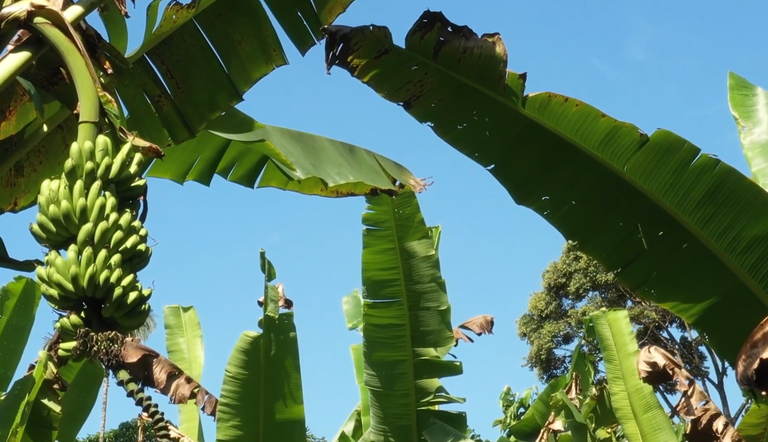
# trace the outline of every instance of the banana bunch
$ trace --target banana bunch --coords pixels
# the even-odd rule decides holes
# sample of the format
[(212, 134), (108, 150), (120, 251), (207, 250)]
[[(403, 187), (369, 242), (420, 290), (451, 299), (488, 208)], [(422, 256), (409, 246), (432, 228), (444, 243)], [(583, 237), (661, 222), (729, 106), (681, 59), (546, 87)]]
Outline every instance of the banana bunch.
[(44, 297), (54, 309), (76, 313), (59, 319), (55, 326), (65, 340), (74, 336), (80, 327), (99, 325), (126, 333), (136, 329), (142, 325), (150, 313), (149, 299), (153, 289), (143, 287), (135, 274), (147, 266), (153, 251), (147, 244), (148, 232), (139, 219), (140, 197), (146, 194), (146, 179), (141, 177), (145, 159), (143, 154), (135, 152), (131, 143), (127, 143), (115, 154), (110, 138), (100, 134), (94, 143), (86, 142), (83, 146), (73, 143), (61, 177), (45, 180), (41, 185), (38, 200), (39, 211), (35, 223), (30, 225), (30, 232), (40, 244), (50, 248), (44, 259), (44, 265), (35, 270)]

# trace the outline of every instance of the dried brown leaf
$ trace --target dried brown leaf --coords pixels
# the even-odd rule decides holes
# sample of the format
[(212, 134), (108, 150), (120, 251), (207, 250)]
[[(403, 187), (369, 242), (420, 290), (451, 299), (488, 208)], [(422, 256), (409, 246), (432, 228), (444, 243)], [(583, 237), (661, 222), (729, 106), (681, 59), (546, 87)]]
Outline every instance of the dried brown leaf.
[[(278, 300), (278, 304), (279, 308), (282, 308), (288, 310), (293, 310), (293, 301), (285, 296), (284, 290), (284, 286), (282, 283), (278, 283), (276, 286), (279, 295)], [(262, 297), (257, 301), (258, 307), (264, 307), (264, 297)]]
[(740, 442), (744, 440), (709, 397), (699, 386), (693, 378), (671, 354), (657, 346), (649, 346), (641, 349), (637, 364), (640, 378), (645, 382), (654, 386), (671, 381), (675, 382), (681, 396), (675, 408), (676, 413), (688, 421), (686, 427), (686, 441), (691, 442)]
[(170, 402), (174, 404), (187, 403), (190, 399), (194, 399), (197, 406), (202, 408), (204, 413), (215, 418), (218, 404), (218, 399), (211, 394), (196, 381), (185, 373), (175, 364), (151, 348), (129, 339), (125, 343), (121, 355), (122, 362), (131, 375), (137, 379), (143, 386), (153, 388), (169, 398)]
[(760, 392), (764, 397), (768, 392), (768, 316), (755, 328), (741, 348), (737, 358), (735, 369), (736, 379), (741, 388)]
[(578, 372), (574, 372), (571, 380), (567, 386), (566, 385), (565, 393), (569, 399), (576, 407), (576, 408), (580, 408), (580, 398), (582, 391), (580, 379), (580, 375)]
[(454, 347), (458, 345), (459, 340), (469, 343), (473, 343), (475, 341), (462, 332), (460, 329), (468, 330), (473, 332), (478, 336), (485, 334), (489, 335), (493, 334), (494, 321), (494, 317), (490, 315), (479, 315), (468, 320), (454, 328), (453, 333), (455, 341)]

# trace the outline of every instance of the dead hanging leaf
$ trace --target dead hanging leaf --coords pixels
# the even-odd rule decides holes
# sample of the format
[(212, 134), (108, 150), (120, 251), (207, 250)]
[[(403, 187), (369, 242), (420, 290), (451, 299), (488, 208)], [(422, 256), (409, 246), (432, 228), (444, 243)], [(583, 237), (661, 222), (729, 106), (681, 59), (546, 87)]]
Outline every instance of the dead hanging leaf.
[(157, 145), (141, 138), (137, 136), (132, 132), (128, 131), (124, 126), (120, 126), (119, 131), (120, 136), (127, 142), (130, 142), (133, 146), (135, 148), (145, 156), (152, 158), (162, 159), (165, 155), (161, 148)]
[(162, 394), (168, 397), (171, 403), (176, 404), (186, 403), (192, 398), (205, 414), (216, 418), (218, 399), (204, 388), (200, 384), (185, 373), (176, 365), (153, 349), (129, 339), (125, 341), (121, 354), (122, 363), (131, 375), (143, 386), (156, 389)]
[(468, 320), (453, 329), (453, 333), (455, 341), (454, 348), (458, 345), (459, 340), (469, 343), (474, 343), (473, 339), (465, 334), (460, 329), (468, 330), (474, 332), (478, 337), (484, 334), (493, 335), (494, 317), (489, 315), (479, 315)]
[(540, 432), (535, 442), (548, 442), (550, 434), (554, 433), (556, 435), (565, 431), (564, 426), (562, 422), (556, 418), (556, 414), (552, 412), (544, 426)]
[[(282, 283), (278, 283), (276, 286), (279, 295), (278, 300), (278, 307), (288, 310), (293, 310), (293, 301), (285, 296), (284, 290), (284, 286)], [(258, 307), (264, 307), (264, 297), (262, 297), (257, 301)]]
[(744, 440), (707, 394), (698, 385), (693, 378), (673, 356), (658, 346), (648, 346), (641, 349), (637, 365), (640, 378), (646, 383), (656, 386), (670, 381), (674, 381), (681, 396), (675, 408), (677, 414), (687, 420), (685, 433), (687, 442), (739, 442)]
[(581, 377), (579, 373), (574, 371), (571, 380), (565, 389), (565, 392), (570, 401), (577, 407), (575, 408), (580, 408), (580, 397), (582, 393), (581, 382)]
[(735, 369), (736, 379), (740, 388), (755, 391), (759, 391), (764, 397), (768, 392), (768, 316), (754, 329), (742, 347), (737, 357)]

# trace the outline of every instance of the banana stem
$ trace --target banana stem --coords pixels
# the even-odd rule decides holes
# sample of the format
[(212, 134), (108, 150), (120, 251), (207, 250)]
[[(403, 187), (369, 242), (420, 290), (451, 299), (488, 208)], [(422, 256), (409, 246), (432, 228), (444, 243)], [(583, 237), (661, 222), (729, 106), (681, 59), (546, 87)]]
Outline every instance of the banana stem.
[[(49, 47), (45, 43), (33, 35), (20, 45), (14, 48), (6, 54), (0, 60), (0, 92), (7, 87), (36, 59)], [(67, 8), (63, 13), (66, 19), (73, 25), (78, 23), (108, 0), (82, 0)]]
[(98, 125), (101, 105), (96, 86), (93, 78), (84, 58), (73, 42), (51, 22), (41, 17), (34, 17), (30, 25), (59, 53), (69, 73), (76, 89), (79, 103), (79, 121), (77, 142), (82, 147), (86, 141), (95, 142), (98, 132)]

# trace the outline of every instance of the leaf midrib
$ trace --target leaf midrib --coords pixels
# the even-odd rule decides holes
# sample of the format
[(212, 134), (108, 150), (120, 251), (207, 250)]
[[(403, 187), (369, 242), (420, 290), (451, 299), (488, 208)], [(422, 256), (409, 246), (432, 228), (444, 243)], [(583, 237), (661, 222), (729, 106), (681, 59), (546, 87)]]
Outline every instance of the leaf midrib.
[(398, 228), (396, 222), (395, 204), (393, 197), (386, 197), (390, 211), (389, 219), (391, 223), (394, 241), (398, 259), (398, 267), (403, 296), (402, 300), (404, 304), (406, 330), (409, 344), (407, 353), (408, 355), (408, 364), (410, 381), (409, 384), (409, 394), (411, 401), (410, 413), (411, 415), (412, 440), (415, 441), (419, 440), (417, 427), (416, 404), (416, 400), (414, 388), (416, 382), (413, 370), (414, 366), (412, 334), (411, 325), (411, 319), (406, 281), (402, 264), (403, 262), (403, 256), (401, 252), (401, 242), (398, 233)]

